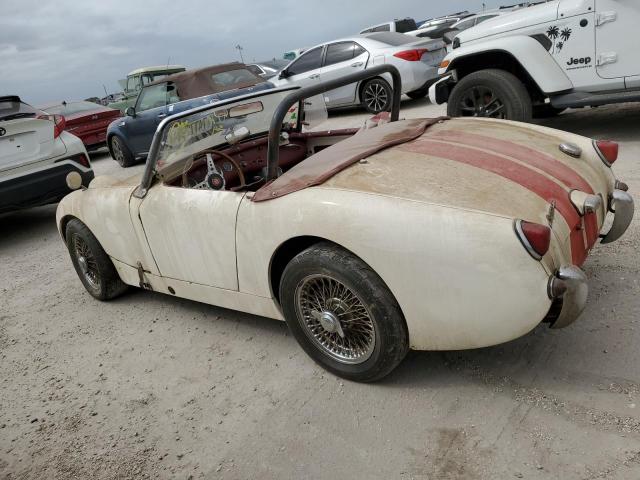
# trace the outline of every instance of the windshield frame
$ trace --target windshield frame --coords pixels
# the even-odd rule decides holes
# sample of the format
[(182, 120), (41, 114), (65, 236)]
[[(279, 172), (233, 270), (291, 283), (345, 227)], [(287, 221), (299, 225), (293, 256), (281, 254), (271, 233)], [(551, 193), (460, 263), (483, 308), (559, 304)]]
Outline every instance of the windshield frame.
[(286, 86), (247, 94), (216, 102), (209, 103), (169, 116), (162, 120), (156, 129), (147, 157), (145, 168), (141, 182), (135, 190), (133, 196), (137, 198), (144, 198), (152, 184), (157, 172), (156, 166), (164, 131), (168, 125), (183, 118), (209, 110), (213, 110), (245, 100), (262, 97), (280, 92), (299, 90), (300, 86)]

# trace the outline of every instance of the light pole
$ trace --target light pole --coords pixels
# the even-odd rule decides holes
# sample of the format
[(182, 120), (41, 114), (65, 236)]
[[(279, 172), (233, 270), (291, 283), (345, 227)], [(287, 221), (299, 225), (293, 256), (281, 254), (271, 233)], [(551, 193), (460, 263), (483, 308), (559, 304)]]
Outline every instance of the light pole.
[(243, 47), (239, 44), (234, 47), (239, 51), (239, 53), (241, 58), (241, 62), (244, 63), (244, 61), (242, 51), (244, 50)]

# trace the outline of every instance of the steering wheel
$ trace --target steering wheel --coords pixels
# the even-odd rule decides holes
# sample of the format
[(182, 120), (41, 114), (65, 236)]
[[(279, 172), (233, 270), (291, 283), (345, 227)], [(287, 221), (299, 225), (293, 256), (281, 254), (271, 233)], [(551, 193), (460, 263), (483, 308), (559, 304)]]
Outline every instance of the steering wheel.
[(205, 154), (205, 159), (199, 159), (197, 164), (195, 161), (190, 170), (194, 168), (201, 163), (206, 161), (207, 167), (207, 171), (204, 180), (194, 185), (189, 186), (189, 179), (186, 171), (182, 175), (182, 183), (183, 187), (188, 187), (196, 189), (205, 189), (220, 190), (224, 188), (226, 183), (223, 172), (217, 168), (213, 159), (212, 155), (218, 155), (230, 162), (233, 167), (237, 172), (240, 184), (231, 190), (239, 190), (247, 186), (245, 176), (239, 163), (231, 156), (223, 152), (215, 150), (208, 150), (201, 153)]

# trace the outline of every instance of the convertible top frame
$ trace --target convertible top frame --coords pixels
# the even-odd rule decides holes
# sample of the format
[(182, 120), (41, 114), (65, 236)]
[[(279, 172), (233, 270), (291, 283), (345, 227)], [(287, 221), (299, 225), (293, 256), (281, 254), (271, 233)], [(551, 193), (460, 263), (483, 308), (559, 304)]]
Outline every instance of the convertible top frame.
[(270, 125), (269, 132), (267, 159), (267, 182), (274, 180), (278, 177), (278, 161), (280, 141), (280, 133), (283, 121), (290, 107), (300, 101), (331, 90), (354, 83), (359, 82), (388, 73), (392, 76), (393, 84), (392, 108), (390, 121), (397, 121), (399, 117), (401, 93), (401, 77), (397, 68), (391, 65), (384, 65), (377, 66), (336, 79), (319, 83), (315, 85), (299, 89), (288, 95), (278, 106), (275, 111)]
[(401, 78), (398, 69), (391, 65), (379, 65), (338, 79), (320, 83), (314, 86), (302, 88), (296, 87), (287, 87), (253, 93), (218, 102), (211, 103), (170, 116), (161, 121), (157, 128), (152, 141), (141, 183), (133, 193), (133, 197), (144, 199), (156, 175), (156, 164), (165, 128), (174, 121), (198, 113), (241, 101), (261, 97), (275, 92), (293, 90), (278, 106), (274, 112), (269, 128), (267, 160), (267, 182), (278, 177), (278, 160), (282, 123), (291, 106), (307, 98), (347, 85), (389, 73), (393, 81), (393, 90), (391, 114), (391, 121), (397, 121), (399, 117), (401, 93)]

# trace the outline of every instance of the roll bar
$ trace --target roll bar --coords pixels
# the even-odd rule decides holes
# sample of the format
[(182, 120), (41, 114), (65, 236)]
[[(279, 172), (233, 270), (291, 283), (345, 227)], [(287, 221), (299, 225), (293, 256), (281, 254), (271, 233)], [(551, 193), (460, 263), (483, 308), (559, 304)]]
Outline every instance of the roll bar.
[(399, 116), (401, 93), (401, 77), (397, 68), (386, 64), (369, 68), (363, 71), (347, 75), (343, 77), (296, 90), (285, 98), (278, 106), (275, 111), (270, 124), (268, 141), (267, 164), (267, 182), (278, 178), (278, 162), (281, 130), (284, 119), (290, 108), (296, 103), (308, 98), (344, 86), (378, 76), (385, 73), (391, 74), (393, 81), (393, 90), (391, 114), (391, 121), (397, 121)]

